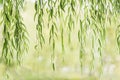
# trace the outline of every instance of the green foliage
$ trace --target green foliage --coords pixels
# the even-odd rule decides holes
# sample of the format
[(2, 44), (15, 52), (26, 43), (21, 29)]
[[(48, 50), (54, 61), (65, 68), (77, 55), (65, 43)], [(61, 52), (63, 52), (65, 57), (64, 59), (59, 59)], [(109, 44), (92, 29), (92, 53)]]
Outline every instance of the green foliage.
[(116, 33), (117, 37), (117, 43), (119, 51), (119, 55), (120, 53), (120, 25), (118, 25), (116, 31), (117, 29)]
[[(5, 0), (3, 3), (2, 17), (3, 29), (4, 29), (3, 32), (3, 44), (2, 55), (1, 57), (3, 60), (7, 65), (11, 65), (16, 63), (16, 61), (20, 63), (22, 54), (26, 52), (28, 49), (28, 41), (27, 34), (28, 36), (24, 23), (23, 25), (21, 14), (20, 16), (20, 11), (21, 5), (24, 3), (20, 0), (21, 1), (17, 0), (14, 2), (10, 0)], [(16, 3), (15, 4), (15, 5), (12, 4)]]
[(39, 45), (42, 49), (43, 45), (44, 42), (45, 44), (45, 41), (43, 33), (43, 29), (44, 23), (43, 19), (44, 9), (44, 4), (46, 3), (43, 3), (43, 0), (39, 0), (35, 2), (35, 9), (36, 13), (35, 14), (35, 19), (37, 16), (37, 23), (36, 27), (37, 33), (37, 41), (38, 39), (36, 47), (37, 48), (39, 49)]
[[(50, 45), (52, 49), (51, 59), (53, 71), (54, 70), (56, 69), (56, 48), (57, 43), (56, 42), (57, 38), (58, 39), (60, 33), (60, 40), (62, 49), (62, 53), (65, 53), (65, 41), (63, 40), (67, 39), (69, 44), (74, 43), (71, 38), (73, 34), (78, 36), (77, 48), (79, 45), (79, 56), (81, 71), (82, 71), (85, 65), (84, 66), (84, 61), (87, 60), (86, 57), (87, 52), (85, 48), (86, 48), (86, 40), (89, 36), (90, 40), (90, 53), (91, 57), (90, 66), (93, 70), (94, 66), (94, 61), (97, 61), (95, 57), (95, 51), (97, 51), (96, 54), (100, 56), (98, 57), (100, 65), (101, 72), (102, 72), (103, 61), (104, 53), (103, 55), (104, 50), (104, 46), (106, 41), (106, 29), (110, 23), (111, 26), (112, 21), (116, 20), (118, 22), (117, 17), (119, 16), (120, 10), (120, 1), (118, 0), (113, 0), (115, 1), (109, 0), (36, 0), (35, 3), (34, 7), (35, 11), (34, 19), (37, 23), (36, 22), (37, 42), (35, 47), (40, 53), (39, 49), (43, 48), (43, 44), (45, 44), (46, 38), (45, 40), (44, 30), (46, 26), (45, 24), (48, 24), (47, 27), (49, 31), (49, 38), (48, 40)], [(22, 17), (20, 14), (20, 10), (23, 6), (23, 4), (24, 0), (15, 0), (17, 1), (9, 0), (4, 0), (3, 5), (2, 15), (3, 21), (2, 19), (3, 27), (3, 41), (2, 60), (4, 60), (7, 64), (11, 64), (12, 63), (17, 59), (18, 63), (20, 61), (22, 54), (26, 51), (28, 51), (28, 34), (25, 26), (23, 22)], [(119, 52), (120, 54), (120, 32), (119, 34), (120, 25), (117, 26), (116, 35), (116, 41), (118, 46)], [(75, 30), (78, 31), (75, 33), (71, 33)], [(44, 16), (47, 16), (47, 19), (44, 19)], [(65, 33), (68, 33), (67, 38), (65, 34)], [(88, 33), (90, 29), (91, 33)], [(79, 26), (79, 28), (77, 27), (75, 26)]]
[[(3, 41), (4, 39), (3, 43), (2, 56), (3, 61), (7, 64), (9, 65), (13, 63), (13, 58), (14, 54), (13, 56), (14, 48), (14, 43), (13, 45), (14, 39), (12, 31), (13, 33), (12, 29), (13, 31), (13, 23), (12, 25), (14, 18), (12, 17), (13, 15), (13, 6), (12, 1), (7, 0), (9, 1), (4, 1), (3, 5), (3, 9), (2, 13), (3, 19), (2, 20), (4, 28), (3, 31)], [(8, 3), (9, 6), (7, 6)]]
[(14, 42), (15, 46), (15, 47), (17, 54), (17, 59), (20, 63), (21, 59), (22, 54), (27, 52), (28, 50), (28, 41), (29, 43), (28, 37), (28, 33), (24, 24), (22, 21), (22, 18), (20, 14), (20, 10), (19, 10), (21, 5), (24, 4), (20, 1), (22, 0), (16, 0), (16, 3), (15, 8), (16, 6), (15, 12), (14, 19), (15, 17), (14, 22), (13, 24), (15, 28), (14, 35), (15, 44)]
[[(35, 4), (35, 9), (36, 11), (35, 16), (38, 15), (37, 17), (39, 21), (38, 22), (37, 27), (39, 24), (40, 29), (37, 31), (42, 35), (39, 35), (40, 44), (44, 43), (44, 38), (42, 33), (43, 23), (43, 15), (46, 14), (48, 15), (48, 27), (50, 31), (49, 36), (49, 41), (52, 45), (53, 53), (51, 57), (52, 57), (53, 69), (55, 69), (55, 51), (56, 39), (58, 36), (58, 32), (60, 31), (61, 39), (62, 52), (63, 54), (65, 49), (64, 44), (64, 32), (66, 28), (68, 31), (68, 42), (70, 45), (71, 41), (71, 35), (73, 30), (77, 28), (74, 26), (79, 24), (77, 23), (80, 23), (79, 27), (78, 34), (79, 48), (80, 46), (79, 52), (79, 56), (81, 68), (82, 69), (84, 61), (85, 53), (86, 53), (85, 48), (86, 45), (87, 31), (91, 29), (92, 33), (88, 35), (90, 35), (92, 36), (91, 46), (91, 56), (92, 54), (91, 66), (94, 67), (94, 59), (95, 61), (94, 51), (97, 49), (99, 56), (99, 60), (102, 68), (103, 62), (102, 60), (103, 56), (103, 48), (105, 44), (106, 38), (106, 28), (109, 22), (110, 25), (111, 23), (112, 18), (109, 17), (112, 15), (118, 15), (120, 5), (118, 4), (120, 3), (119, 0), (113, 0), (115, 1), (107, 0), (88, 0), (90, 1), (82, 0), (77, 1), (75, 0), (55, 0), (41, 1), (39, 4), (37, 0)], [(61, 25), (61, 21), (60, 24), (58, 23), (57, 22), (58, 19), (60, 21), (63, 20), (66, 19), (66, 22)], [(117, 41), (119, 47), (119, 36), (117, 36)], [(46, 9), (47, 13), (44, 11)], [(45, 12), (44, 14), (43, 11)], [(60, 30), (58, 30), (59, 28)], [(96, 49), (95, 47), (96, 45)], [(80, 19), (80, 22), (79, 21)]]
[(55, 13), (54, 15), (55, 11), (54, 13), (54, 7), (56, 2), (55, 2), (52, 0), (48, 0), (49, 11), (48, 15), (49, 13), (48, 18), (49, 16), (49, 21), (48, 19), (49, 23), (48, 22), (50, 30), (49, 35), (49, 43), (52, 44), (52, 48), (53, 52), (51, 56), (52, 67), (54, 71), (56, 69), (55, 66), (55, 47), (56, 45), (55, 40), (57, 37), (57, 25), (54, 19), (56, 18)]
[(4, 3), (3, 2), (3, 0), (0, 0), (0, 4)]

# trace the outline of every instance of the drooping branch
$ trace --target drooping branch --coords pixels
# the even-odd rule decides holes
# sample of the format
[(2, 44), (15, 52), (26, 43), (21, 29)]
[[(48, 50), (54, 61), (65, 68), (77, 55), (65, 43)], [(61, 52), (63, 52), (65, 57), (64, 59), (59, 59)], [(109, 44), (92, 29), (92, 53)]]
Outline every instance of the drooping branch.
[(16, 0), (15, 2), (11, 0), (4, 0), (3, 3), (3, 8), (2, 13), (3, 19), (2, 23), (3, 21), (3, 29), (4, 27), (3, 34), (3, 41), (4, 41), (3, 43), (2, 58), (7, 65), (11, 65), (17, 62), (21, 63), (19, 62), (22, 60), (20, 60), (23, 53), (28, 50), (28, 40), (26, 28), (22, 21), (22, 18), (20, 14), (20, 10), (21, 6), (23, 3), (24, 2), (20, 0)]
[(2, 17), (3, 27), (3, 43), (2, 56), (2, 60), (8, 65), (9, 65), (13, 64), (14, 60), (13, 57), (14, 59), (14, 52), (15, 50), (14, 45), (13, 41), (14, 43), (13, 30), (14, 32), (13, 22), (14, 18), (13, 20), (13, 2), (10, 0), (4, 0), (3, 3)]
[(20, 9), (23, 8), (20, 6), (24, 3), (20, 1), (22, 0), (17, 0), (14, 2), (16, 2), (15, 7), (15, 11), (14, 15), (15, 13), (14, 18), (14, 25), (15, 29), (14, 33), (15, 47), (17, 54), (17, 59), (20, 64), (22, 54), (26, 53), (27, 52), (29, 47), (28, 46), (28, 41), (29, 43), (28, 37), (28, 33), (26, 29), (26, 26), (24, 25), (22, 17), (20, 13)]
[(56, 1), (52, 0), (48, 0), (48, 20), (49, 24), (48, 22), (50, 30), (49, 35), (49, 43), (52, 44), (52, 50), (53, 52), (51, 56), (52, 66), (53, 70), (57, 69), (55, 67), (55, 59), (56, 55), (55, 57), (55, 51), (56, 41), (55, 41), (57, 37), (57, 25), (55, 19), (56, 21), (55, 9), (54, 9)]
[[(36, 10), (35, 14), (35, 18), (37, 18), (37, 23), (36, 27), (37, 33), (37, 43), (36, 48), (42, 47), (41, 48), (43, 47), (43, 43), (45, 43), (44, 35), (43, 35), (44, 21), (43, 21), (44, 7), (45, 5), (44, 0), (37, 0), (35, 3), (35, 12)], [(38, 48), (38, 50), (39, 50), (39, 49)]]

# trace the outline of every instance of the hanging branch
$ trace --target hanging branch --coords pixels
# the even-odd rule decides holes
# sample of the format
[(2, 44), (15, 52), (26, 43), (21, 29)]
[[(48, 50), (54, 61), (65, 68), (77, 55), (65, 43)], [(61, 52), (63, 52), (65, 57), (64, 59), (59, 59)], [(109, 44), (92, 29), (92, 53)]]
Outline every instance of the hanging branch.
[(3, 3), (3, 12), (2, 10), (3, 22), (2, 20), (4, 28), (3, 33), (3, 41), (4, 39), (2, 54), (2, 58), (4, 62), (8, 65), (12, 65), (12, 64), (16, 63), (16, 58), (18, 63), (19, 62), (20, 64), (20, 60), (23, 53), (28, 50), (28, 48), (27, 41), (28, 43), (27, 32), (25, 26), (22, 21), (22, 18), (20, 14), (20, 10), (19, 10), (23, 3), (23, 0), (18, 1), (20, 0), (18, 0), (14, 2), (10, 0), (4, 0)]
[[(118, 16), (119, 18), (120, 10), (120, 1), (118, 0), (114, 0), (112, 4), (114, 6), (113, 9), (114, 10), (113, 14), (115, 17), (113, 18), (116, 18), (115, 22), (116, 22), (118, 21), (118, 22), (119, 23), (118, 19), (117, 21)], [(120, 55), (120, 24), (118, 24), (118, 26), (117, 25), (116, 32), (116, 40), (118, 47), (118, 51)]]
[(85, 30), (85, 26), (83, 26), (83, 21), (80, 20), (80, 28), (78, 32), (78, 38), (80, 45), (79, 60), (80, 60), (81, 73), (83, 69), (83, 64), (84, 58), (83, 60), (85, 53), (84, 45), (85, 41), (84, 43), (85, 37), (84, 39), (85, 35), (84, 35), (86, 31)]
[(70, 0), (70, 8), (73, 14), (75, 14), (75, 10), (76, 0)]
[(22, 54), (26, 53), (28, 50), (28, 40), (29, 42), (28, 37), (28, 33), (24, 24), (22, 21), (22, 18), (20, 14), (20, 9), (22, 4), (21, 0), (16, 0), (15, 3), (15, 10), (14, 23), (15, 30), (14, 33), (15, 44), (15, 48), (17, 53), (17, 59), (20, 64)]
[[(80, 25), (80, 28), (78, 32), (78, 39), (80, 44), (80, 48), (79, 57), (81, 68), (81, 73), (82, 71), (84, 66), (85, 66), (83, 61), (86, 60), (83, 58), (87, 57), (85, 55), (86, 51), (85, 50), (86, 42), (87, 34), (87, 30), (91, 27), (91, 23), (89, 11), (90, 6), (89, 8), (89, 3), (86, 1), (81, 1), (83, 0), (79, 1), (79, 10), (80, 10), (78, 14), (79, 18), (78, 19), (80, 18), (80, 23), (79, 21)], [(94, 58), (94, 53), (92, 53), (92, 58)], [(80, 13), (82, 14), (79, 14)], [(82, 17), (83, 16), (85, 17)], [(93, 46), (94, 48), (94, 45)]]
[[(64, 33), (65, 25), (64, 27), (65, 24), (63, 20), (64, 20), (65, 8), (67, 5), (67, 1), (65, 0), (60, 0), (58, 6), (58, 11), (57, 11), (59, 18), (60, 22), (60, 26), (61, 40), (61, 44), (63, 56), (63, 63), (64, 61), (64, 55), (65, 51), (64, 44)], [(63, 22), (62, 23), (62, 21), (63, 21)], [(64, 24), (64, 25), (63, 26), (63, 24)]]
[(48, 16), (49, 21), (48, 19), (49, 24), (48, 22), (50, 28), (49, 39), (49, 43), (52, 44), (52, 48), (53, 52), (51, 56), (52, 66), (53, 70), (57, 69), (55, 67), (55, 47), (56, 43), (55, 45), (55, 40), (57, 37), (57, 25), (55, 21), (56, 17), (56, 15), (54, 15), (54, 9), (56, 2), (55, 2), (52, 0), (48, 0), (48, 7), (49, 10), (48, 13), (49, 11)]
[(117, 14), (116, 15), (120, 13), (120, 0), (115, 0), (111, 2), (113, 7), (113, 13)]
[(68, 33), (69, 31), (68, 36), (68, 42), (70, 45), (71, 41), (71, 32), (74, 27), (74, 22), (71, 14), (70, 13), (68, 20), (68, 31), (69, 29)]
[(73, 19), (74, 19), (73, 16), (74, 16), (76, 12), (75, 11), (75, 0), (69, 0), (71, 1), (68, 0), (67, 3), (69, 4), (68, 7), (68, 12), (69, 12), (67, 16), (68, 24), (67, 22), (68, 26), (68, 42), (70, 45), (71, 41), (71, 32), (74, 27), (75, 27), (75, 23)]
[[(106, 10), (107, 11), (105, 7), (106, 2), (104, 2), (100, 1), (99, 3), (98, 1), (98, 12), (95, 14), (99, 17), (97, 17), (98, 19), (98, 23), (100, 23), (100, 25), (98, 26), (100, 26), (98, 30), (99, 30), (98, 33), (100, 35), (98, 39), (98, 43), (99, 47), (98, 45), (98, 51), (100, 55), (101, 65), (102, 66), (103, 66), (103, 58), (102, 60), (103, 54), (102, 55), (103, 51), (103, 46), (105, 41), (106, 33), (106, 28), (105, 30), (106, 26), (105, 23), (106, 25), (105, 21), (105, 17), (104, 14), (106, 14)], [(100, 74), (102, 72), (102, 68), (101, 66)]]
[[(45, 43), (45, 41), (43, 33), (44, 21), (43, 21), (44, 7), (45, 5), (44, 0), (37, 0), (35, 3), (35, 11), (36, 11), (34, 19), (35, 18), (37, 17), (37, 23), (36, 27), (37, 33), (37, 43), (36, 48), (41, 47), (42, 48), (43, 47), (43, 43)], [(38, 50), (39, 50), (39, 49), (38, 48)]]
[(94, 36), (92, 36), (92, 44), (91, 53), (92, 57), (91, 64), (91, 70), (90, 68), (91, 72), (94, 68), (94, 59), (95, 61), (94, 51), (95, 47), (94, 49), (95, 46), (94, 41), (95, 43)]
[(117, 38), (116, 36), (117, 40), (116, 38), (117, 42), (119, 53), (120, 55), (120, 25), (118, 25), (116, 30), (116, 34)]
[(8, 65), (9, 65), (13, 64), (14, 60), (14, 53), (15, 55), (14, 51), (15, 50), (14, 47), (13, 41), (14, 43), (13, 37), (14, 39), (13, 34), (13, 29), (14, 31), (13, 22), (13, 2), (10, 0), (4, 0), (3, 3), (2, 17), (3, 17), (2, 21), (3, 25), (3, 41), (2, 56), (1, 57), (4, 62)]
[(55, 30), (58, 29), (55, 27), (58, 27), (54, 24), (56, 23), (52, 24), (50, 31), (50, 33), (49, 42), (52, 43), (53, 55), (52, 53), (51, 60), (53, 61), (52, 64), (53, 70), (55, 70), (55, 37), (57, 37), (57, 34)]
[[(60, 9), (65, 12), (65, 8), (67, 4), (67, 0), (60, 0), (59, 4), (59, 8), (57, 9), (61, 10)], [(61, 11), (57, 13), (59, 13), (60, 16)]]
[(64, 45), (64, 30), (62, 26), (61, 33), (61, 43), (63, 56), (63, 63), (64, 61), (64, 54), (65, 50)]
[[(103, 49), (105, 41), (106, 35), (106, 25), (107, 27), (106, 23), (108, 22), (106, 22), (108, 14), (108, 12), (105, 6), (106, 4), (106, 0), (105, 2), (103, 1), (96, 1), (95, 3), (94, 1), (94, 5), (92, 5), (90, 10), (91, 14), (90, 12), (91, 16), (91, 19), (93, 23), (93, 25), (91, 25), (95, 27), (92, 27), (91, 26), (93, 33), (94, 31), (95, 38), (97, 41), (98, 42), (94, 44), (98, 46), (97, 48), (100, 58), (100, 63), (101, 65), (100, 70), (100, 74), (102, 71), (103, 61), (102, 57), (103, 58), (102, 52), (103, 54)], [(106, 12), (107, 14), (105, 17)], [(91, 2), (92, 4), (93, 4), (93, 2)]]

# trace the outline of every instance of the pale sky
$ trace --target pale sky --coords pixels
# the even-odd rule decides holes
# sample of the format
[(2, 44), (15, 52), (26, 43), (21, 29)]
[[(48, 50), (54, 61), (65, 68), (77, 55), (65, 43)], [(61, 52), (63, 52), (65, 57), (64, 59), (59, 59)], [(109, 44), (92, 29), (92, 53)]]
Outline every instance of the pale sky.
[(36, 1), (34, 0), (27, 0), (25, 1), (30, 1), (34, 3)]

